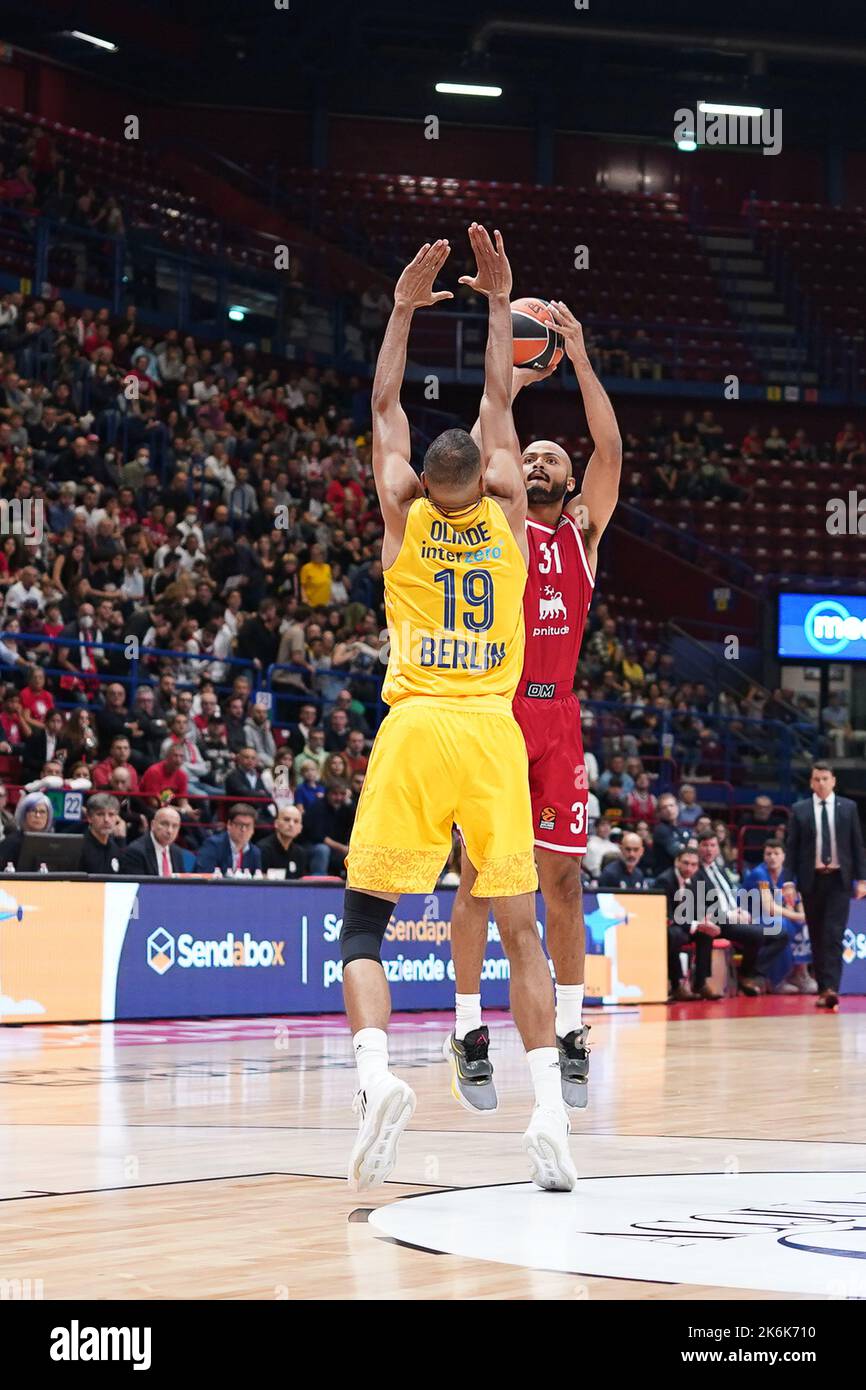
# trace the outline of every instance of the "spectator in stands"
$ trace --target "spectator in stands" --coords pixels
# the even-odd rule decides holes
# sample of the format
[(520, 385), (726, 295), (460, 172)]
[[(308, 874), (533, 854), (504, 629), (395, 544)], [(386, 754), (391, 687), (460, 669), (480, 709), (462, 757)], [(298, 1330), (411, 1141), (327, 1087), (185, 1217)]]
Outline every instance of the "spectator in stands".
[(732, 876), (737, 874), (737, 854), (731, 839), (727, 824), (721, 820), (717, 820), (705, 825), (699, 823), (695, 828), (698, 835), (708, 829), (713, 830), (719, 843), (719, 849), (720, 863)]
[(605, 890), (642, 891), (650, 886), (650, 879), (643, 870), (641, 863), (644, 852), (644, 845), (640, 836), (633, 832), (625, 832), (619, 846), (620, 853), (604, 866), (598, 878), (598, 887)]
[(59, 751), (64, 723), (63, 714), (58, 710), (51, 710), (42, 725), (33, 727), (31, 732), (20, 748), (22, 763), (22, 777), (25, 782), (34, 779), (46, 762), (54, 760)]
[(121, 857), (121, 873), (128, 876), (169, 878), (184, 871), (184, 861), (182, 853), (176, 844), (181, 825), (181, 816), (176, 806), (164, 806), (155, 811), (149, 830), (140, 837), (128, 844)]
[(261, 855), (258, 847), (251, 843), (256, 821), (254, 808), (250, 805), (240, 802), (232, 805), (229, 809), (225, 831), (209, 836), (199, 850), (195, 863), (195, 872), (212, 873), (218, 868), (222, 874), (254, 873), (261, 868)]
[(112, 785), (112, 775), (117, 767), (126, 767), (129, 773), (128, 784), (131, 794), (137, 794), (140, 785), (137, 772), (131, 761), (131, 747), (129, 738), (124, 734), (118, 734), (112, 739), (108, 756), (93, 766), (92, 779), (94, 787), (104, 790)]
[(8, 789), (5, 783), (0, 780), (0, 841), (4, 838), (6, 834), (13, 830), (15, 827), (14, 817), (8, 806)]
[(86, 708), (79, 706), (73, 710), (65, 725), (60, 738), (59, 751), (63, 751), (67, 764), (82, 760), (89, 761), (97, 755), (98, 743), (95, 731), (92, 725), (90, 711)]
[(611, 756), (608, 767), (602, 772), (597, 781), (595, 789), (599, 795), (606, 792), (613, 778), (618, 778), (618, 784), (624, 793), (628, 794), (635, 790), (635, 781), (625, 769), (625, 759), (623, 755), (618, 753)]
[(320, 767), (315, 761), (301, 758), (299, 770), (300, 779), (295, 786), (295, 801), (303, 810), (307, 810), (324, 797), (326, 788), (320, 777)]
[(141, 795), (148, 799), (149, 806), (155, 810), (159, 805), (174, 804), (184, 816), (190, 817), (196, 815), (187, 799), (189, 788), (187, 776), (182, 767), (183, 751), (176, 743), (167, 748), (162, 759), (148, 768), (141, 779), (140, 784)]
[(696, 788), (691, 783), (683, 783), (679, 790), (679, 800), (676, 824), (678, 828), (692, 829), (704, 812), (697, 800)]
[[(225, 782), (225, 794), (238, 799), (255, 799), (256, 801), (268, 799), (270, 794), (260, 772), (258, 757), (255, 747), (242, 747), (236, 755), (236, 766), (227, 776)], [(265, 805), (259, 805), (259, 815), (265, 814)]]
[(304, 842), (309, 848), (309, 872), (314, 875), (345, 876), (345, 858), (348, 853), (349, 841), (355, 816), (355, 806), (347, 799), (349, 790), (345, 782), (332, 782), (328, 786), (324, 797), (315, 801), (304, 817)]
[(121, 860), (125, 847), (125, 836), (126, 826), (120, 815), (120, 804), (114, 795), (103, 792), (90, 797), (85, 808), (86, 828), (84, 833), (79, 871), (88, 874), (106, 875), (119, 873)]
[(599, 816), (596, 822), (594, 832), (588, 836), (586, 853), (583, 859), (583, 868), (589, 879), (595, 879), (599, 874), (604, 856), (612, 851), (619, 855), (619, 846), (610, 840), (613, 828), (611, 821), (604, 816)]
[(649, 774), (642, 771), (637, 774), (633, 791), (626, 797), (626, 813), (628, 818), (633, 821), (643, 820), (650, 822), (655, 821), (657, 805), (657, 798), (651, 791), (651, 779)]
[(25, 835), (30, 834), (43, 834), (52, 831), (54, 817), (53, 808), (50, 800), (44, 792), (36, 791), (28, 793), (19, 799), (15, 809), (14, 818), (16, 829), (5, 835), (2, 842), (2, 858), (5, 865), (10, 865), (17, 870)]
[(44, 728), (47, 716), (54, 708), (54, 696), (47, 687), (47, 678), (44, 670), (35, 666), (29, 673), (26, 687), (22, 690), (21, 697), (22, 708), (27, 715), (31, 731)]
[(822, 712), (822, 725), (832, 745), (836, 758), (844, 759), (850, 752), (854, 753), (854, 745), (858, 742), (861, 746), (866, 738), (866, 731), (852, 729), (843, 694), (840, 690), (830, 693), (827, 704)]
[(299, 806), (281, 806), (274, 824), (274, 833), (260, 843), (263, 873), (267, 874), (272, 870), (282, 870), (287, 879), (299, 879), (308, 872), (308, 854), (303, 845), (296, 843), (303, 830), (303, 815)]
[(658, 798), (657, 809), (657, 822), (653, 831), (653, 860), (657, 876), (673, 867), (678, 852), (688, 844), (689, 836), (688, 830), (678, 825), (679, 804), (676, 797), (671, 793), (664, 793)]
[(753, 867), (762, 861), (763, 847), (767, 839), (776, 836), (779, 828), (779, 822), (773, 815), (773, 799), (765, 793), (759, 793), (755, 798), (751, 808), (744, 812), (741, 820), (740, 841), (744, 864), (748, 867)]
[(277, 747), (266, 706), (261, 704), (254, 704), (245, 723), (246, 743), (256, 751), (260, 768), (265, 768), (273, 766), (277, 751)]

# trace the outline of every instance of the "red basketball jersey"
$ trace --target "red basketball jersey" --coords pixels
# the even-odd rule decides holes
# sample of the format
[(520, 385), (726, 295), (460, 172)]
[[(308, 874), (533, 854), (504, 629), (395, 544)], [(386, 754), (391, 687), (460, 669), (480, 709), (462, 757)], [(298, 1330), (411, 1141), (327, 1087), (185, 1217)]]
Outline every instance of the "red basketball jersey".
[(524, 594), (525, 654), (520, 690), (529, 682), (544, 685), (566, 683), (571, 690), (594, 585), (581, 531), (572, 517), (564, 511), (555, 529), (529, 519), (526, 524), (529, 553), (528, 579)]

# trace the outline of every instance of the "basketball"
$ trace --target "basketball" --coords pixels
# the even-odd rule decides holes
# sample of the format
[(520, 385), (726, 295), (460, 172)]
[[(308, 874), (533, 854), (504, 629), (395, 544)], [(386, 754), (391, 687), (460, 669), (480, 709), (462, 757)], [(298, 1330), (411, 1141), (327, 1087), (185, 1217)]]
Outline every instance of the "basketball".
[(541, 369), (558, 365), (563, 355), (563, 344), (562, 335), (557, 329), (547, 301), (539, 298), (516, 299), (511, 305), (514, 346), (513, 365), (533, 369)]

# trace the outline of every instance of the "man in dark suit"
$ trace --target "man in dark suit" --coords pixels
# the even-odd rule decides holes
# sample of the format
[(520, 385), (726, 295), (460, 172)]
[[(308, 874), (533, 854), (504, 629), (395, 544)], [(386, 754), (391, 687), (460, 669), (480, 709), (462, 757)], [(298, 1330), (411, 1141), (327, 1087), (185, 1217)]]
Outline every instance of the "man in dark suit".
[[(240, 800), (245, 800), (253, 797), (270, 799), (270, 793), (263, 781), (258, 768), (258, 758), (255, 748), (243, 747), (236, 753), (236, 766), (226, 777), (224, 790), (227, 795)], [(267, 804), (258, 803), (258, 812), (261, 818), (267, 815)]]
[[(693, 884), (699, 868), (699, 859), (696, 849), (682, 848), (677, 855), (673, 866), (656, 877), (652, 886), (665, 892), (667, 904), (668, 938), (668, 972), (671, 989), (671, 1001), (688, 1002), (700, 998), (715, 1000), (721, 997), (708, 983), (712, 965), (712, 936), (697, 922)], [(699, 993), (693, 992), (683, 974), (680, 954), (693, 941), (695, 946), (695, 974), (702, 981)]]
[(181, 826), (180, 814), (175, 807), (168, 806), (159, 808), (155, 813), (148, 833), (133, 841), (126, 849), (121, 857), (120, 872), (127, 875), (169, 878), (175, 873), (183, 872), (183, 858), (175, 843)]
[[(741, 964), (739, 975), (739, 990), (750, 997), (763, 994), (765, 986), (761, 978), (761, 967), (767, 969), (775, 958), (787, 949), (787, 933), (776, 926), (766, 927), (760, 921), (754, 922), (732, 877), (721, 862), (718, 836), (710, 829), (698, 835), (698, 852), (700, 867), (694, 883), (697, 917), (706, 930), (714, 936), (722, 935), (740, 948)], [(705, 980), (696, 962), (695, 985), (699, 990)]]
[(64, 724), (64, 716), (60, 710), (51, 710), (46, 716), (43, 728), (34, 730), (22, 744), (20, 750), (22, 761), (22, 780), (25, 782), (33, 780), (40, 776), (45, 763), (55, 758)]
[(852, 881), (856, 880), (855, 898), (866, 897), (866, 852), (855, 802), (835, 794), (836, 777), (828, 763), (816, 762), (813, 766), (810, 781), (812, 795), (792, 806), (787, 836), (786, 859), (781, 881), (795, 881), (801, 894), (812, 947), (814, 969), (818, 986), (817, 1006), (834, 1012), (838, 1007), (838, 993), (841, 980), (843, 941), (848, 919)]
[(212, 835), (202, 845), (195, 862), (195, 872), (212, 873), (218, 868), (223, 875), (229, 872), (235, 875), (242, 871), (253, 873), (261, 869), (261, 853), (257, 846), (250, 843), (255, 829), (255, 812), (252, 806), (244, 803), (236, 803), (229, 808), (226, 831)]

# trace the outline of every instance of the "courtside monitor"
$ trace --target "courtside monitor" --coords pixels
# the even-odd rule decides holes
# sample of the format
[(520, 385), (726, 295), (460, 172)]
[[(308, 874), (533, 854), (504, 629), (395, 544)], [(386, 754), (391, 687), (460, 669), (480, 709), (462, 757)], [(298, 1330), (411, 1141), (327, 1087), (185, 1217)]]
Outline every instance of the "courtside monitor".
[(79, 869), (84, 840), (82, 835), (32, 832), (26, 832), (23, 838), (18, 867), (19, 872), (38, 872), (44, 863), (48, 872), (61, 873), (65, 872), (74, 873)]
[(866, 661), (866, 595), (852, 595), (801, 593), (780, 593), (778, 603), (778, 635), (777, 650), (779, 659), (814, 662), (824, 660), (852, 662)]

